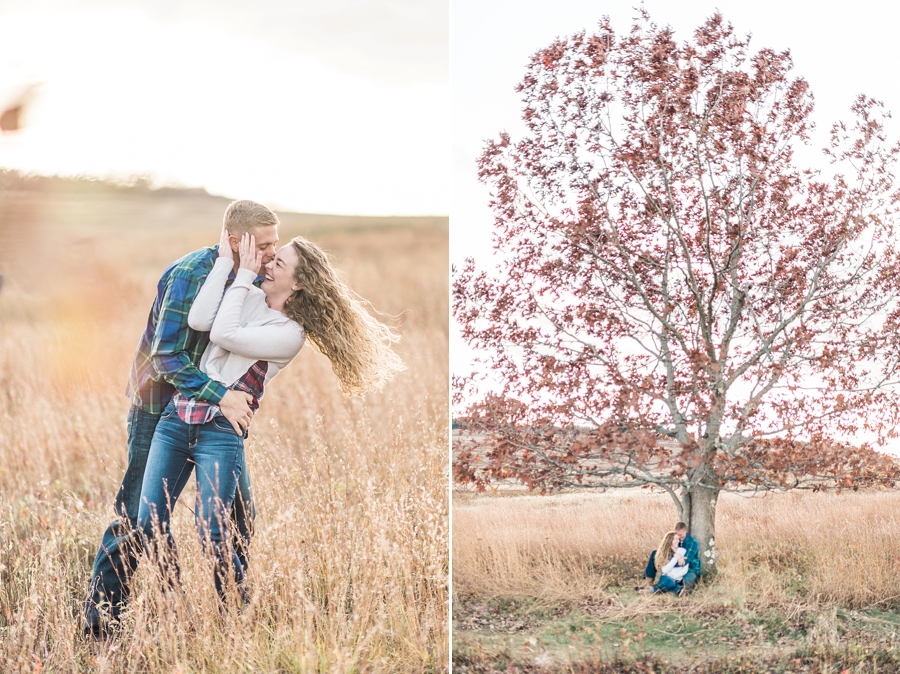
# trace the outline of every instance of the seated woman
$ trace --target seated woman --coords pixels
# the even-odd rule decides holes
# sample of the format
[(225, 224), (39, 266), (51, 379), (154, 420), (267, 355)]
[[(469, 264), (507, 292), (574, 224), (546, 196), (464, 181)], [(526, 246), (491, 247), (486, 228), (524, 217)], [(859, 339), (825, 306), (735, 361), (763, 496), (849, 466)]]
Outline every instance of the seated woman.
[(659, 572), (659, 581), (651, 587), (643, 588), (638, 591), (643, 593), (672, 592), (676, 593), (680, 592), (683, 586), (682, 581), (690, 569), (686, 559), (686, 548), (679, 547), (680, 539), (676, 531), (671, 531), (666, 533), (656, 550), (655, 559), (655, 565)]
[[(188, 321), (193, 330), (210, 331), (210, 343), (199, 364), (208, 377), (252, 396), (251, 409), (257, 409), (266, 384), (295, 357), (307, 338), (330, 360), (345, 395), (356, 395), (380, 386), (404, 366), (390, 345), (400, 338), (391, 329), (372, 318), (362, 302), (336, 274), (324, 253), (315, 245), (299, 236), (283, 247), (265, 269), (265, 279), (259, 289), (252, 285), (262, 265), (253, 236), (245, 234), (237, 245), (241, 260), (233, 284), (226, 290), (226, 281), (234, 266), (231, 238), (223, 229), (218, 258), (190, 310)], [(162, 415), (154, 433), (142, 486), (137, 525), (144, 538), (146, 551), (154, 551), (161, 563), (172, 564), (170, 580), (178, 577), (178, 566), (170, 526), (171, 513), (194, 468), (197, 482), (196, 523), (204, 544), (211, 543), (216, 561), (215, 585), (223, 600), (227, 577), (231, 575), (240, 587), (245, 575), (239, 558), (228, 546), (228, 517), (243, 463), (245, 433), (224, 418), (216, 405), (176, 394)]]

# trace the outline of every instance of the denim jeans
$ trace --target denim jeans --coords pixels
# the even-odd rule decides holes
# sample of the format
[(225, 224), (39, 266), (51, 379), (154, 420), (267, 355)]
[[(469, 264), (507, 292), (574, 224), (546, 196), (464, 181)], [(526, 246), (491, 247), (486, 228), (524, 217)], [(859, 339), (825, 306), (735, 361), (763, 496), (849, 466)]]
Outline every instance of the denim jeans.
[(672, 578), (664, 575), (660, 577), (658, 584), (653, 587), (653, 592), (670, 592), (677, 593), (682, 587), (681, 583), (672, 579)]
[(244, 461), (243, 440), (224, 417), (217, 417), (204, 424), (188, 424), (179, 419), (171, 403), (162, 416), (154, 433), (142, 486), (136, 529), (141, 532), (147, 552), (155, 552), (169, 582), (177, 581), (179, 570), (175, 544), (170, 530), (171, 514), (193, 471), (196, 475), (197, 489), (195, 520), (205, 551), (210, 545), (215, 558), (215, 586), (221, 597), (225, 596), (226, 579), (230, 574), (240, 586), (244, 577), (243, 567), (236, 553), (229, 544), (228, 529), (229, 514)]
[(655, 560), (656, 550), (653, 550), (650, 554), (649, 559), (644, 572), (644, 577), (650, 580), (656, 579), (655, 578), (657, 571), (655, 564)]
[[(91, 581), (86, 602), (86, 631), (97, 632), (100, 628), (101, 611), (108, 613), (109, 617), (115, 619), (128, 600), (130, 592), (130, 578), (137, 566), (142, 550), (141, 539), (136, 530), (141, 490), (152, 440), (160, 415), (151, 414), (133, 405), (129, 410), (127, 423), (128, 466), (116, 496), (115, 511), (117, 517), (104, 532), (93, 566)], [(247, 568), (247, 556), (255, 515), (249, 472), (242, 464), (237, 494), (233, 504), (231, 516), (235, 526), (233, 546), (238, 555), (243, 568)]]
[(691, 593), (696, 583), (699, 579), (700, 575), (692, 571), (690, 571), (683, 577), (682, 582), (685, 592), (686, 593)]

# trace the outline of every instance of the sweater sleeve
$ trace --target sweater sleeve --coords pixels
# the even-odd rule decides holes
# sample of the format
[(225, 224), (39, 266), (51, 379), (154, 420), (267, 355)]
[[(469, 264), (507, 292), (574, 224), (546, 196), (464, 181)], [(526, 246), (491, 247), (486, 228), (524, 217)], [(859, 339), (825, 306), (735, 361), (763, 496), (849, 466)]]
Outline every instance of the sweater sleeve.
[(263, 360), (288, 361), (298, 354), (304, 342), (305, 334), (302, 327), (291, 319), (281, 323), (260, 326), (242, 327), (240, 321), (242, 309), (255, 277), (250, 270), (240, 269), (233, 284), (223, 297), (211, 329), (210, 338), (212, 342), (227, 350), (245, 357)]
[(662, 567), (661, 572), (663, 575), (667, 575), (673, 571), (677, 565), (677, 561), (679, 557), (683, 557), (687, 551), (683, 548), (678, 548), (678, 549), (669, 561)]
[(232, 260), (227, 258), (217, 258), (213, 268), (207, 276), (191, 306), (188, 318), (188, 324), (192, 329), (205, 332), (210, 331), (221, 302), (227, 280), (234, 264)]
[(683, 580), (685, 576), (689, 573), (689, 566), (685, 565), (686, 566), (677, 566), (665, 575), (674, 580), (679, 581)]

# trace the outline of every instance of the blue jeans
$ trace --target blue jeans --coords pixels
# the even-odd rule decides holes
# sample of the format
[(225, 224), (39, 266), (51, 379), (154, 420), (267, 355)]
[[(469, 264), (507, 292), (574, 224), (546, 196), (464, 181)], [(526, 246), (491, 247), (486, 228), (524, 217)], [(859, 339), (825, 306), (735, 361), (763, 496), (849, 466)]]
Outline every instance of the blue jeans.
[(657, 572), (655, 564), (655, 558), (656, 550), (653, 550), (650, 554), (650, 556), (644, 572), (644, 577), (650, 580), (654, 580)]
[[(142, 550), (142, 541), (136, 530), (141, 490), (152, 440), (161, 415), (151, 414), (133, 405), (128, 413), (127, 424), (128, 466), (116, 496), (115, 509), (117, 517), (104, 532), (93, 566), (91, 582), (86, 603), (85, 631), (96, 632), (100, 629), (101, 613), (105, 612), (114, 620), (128, 600), (130, 592), (130, 578), (137, 567)], [(242, 464), (238, 487), (238, 494), (234, 501), (231, 514), (232, 520), (236, 524), (233, 546), (238, 554), (243, 568), (247, 568), (247, 556), (255, 512), (253, 504), (250, 477), (245, 465)]]
[(171, 514), (193, 470), (196, 474), (197, 496), (195, 519), (205, 551), (210, 545), (216, 560), (215, 583), (221, 598), (225, 596), (226, 579), (230, 574), (240, 586), (244, 578), (243, 565), (229, 543), (228, 528), (229, 515), (244, 461), (243, 440), (224, 417), (217, 417), (204, 424), (188, 424), (179, 419), (171, 403), (156, 426), (143, 479), (136, 527), (142, 534), (147, 552), (155, 552), (161, 564), (170, 566), (171, 573), (164, 573), (170, 581), (177, 581), (179, 574), (176, 549), (170, 528)]
[(653, 590), (655, 593), (664, 592), (671, 592), (676, 593), (682, 589), (682, 584), (667, 576), (661, 576), (657, 585), (653, 586)]

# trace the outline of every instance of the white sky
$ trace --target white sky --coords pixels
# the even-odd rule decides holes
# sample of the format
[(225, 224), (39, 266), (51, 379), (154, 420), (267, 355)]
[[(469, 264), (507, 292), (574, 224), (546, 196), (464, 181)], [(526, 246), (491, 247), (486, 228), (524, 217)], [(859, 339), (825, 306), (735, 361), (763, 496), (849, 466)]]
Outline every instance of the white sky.
[(145, 174), (156, 182), (206, 187), (210, 192), (305, 212), (384, 215), (445, 214), (449, 212), (449, 141), (448, 0), (378, 0), (215, 2), (160, 0), (0, 0), (0, 99), (23, 82), (44, 81), (21, 132), (0, 136), (0, 167), (36, 172), (106, 176)]
[[(509, 131), (514, 140), (522, 136), (521, 105), (515, 86), (520, 82), (529, 56), (559, 36), (595, 29), (602, 15), (608, 14), (617, 34), (629, 31), (639, 0), (555, 0), (551, 3), (528, 0), (453, 0), (451, 22), (451, 79), (453, 94), (451, 261), (458, 265), (465, 257), (474, 257), (483, 269), (491, 264), (491, 241), (492, 213), (487, 207), (488, 189), (477, 182), (475, 164), (486, 139), (497, 137), (501, 131)], [(644, 5), (657, 25), (672, 25), (679, 41), (691, 38), (694, 29), (718, 8), (739, 34), (752, 33), (751, 49), (769, 47), (779, 50), (790, 49), (794, 62), (794, 73), (807, 79), (816, 98), (817, 149), (825, 143), (825, 133), (836, 119), (849, 119), (849, 106), (860, 92), (881, 100), (900, 117), (900, 82), (895, 33), (900, 9), (888, 3), (863, 0), (834, 7), (807, 0), (758, 0), (754, 3), (741, 0), (677, 1), (645, 0)], [(470, 372), (472, 354), (451, 323), (451, 369), (456, 373)], [(900, 122), (891, 130), (893, 140), (900, 139)], [(808, 160), (815, 161), (821, 155), (810, 151)]]

